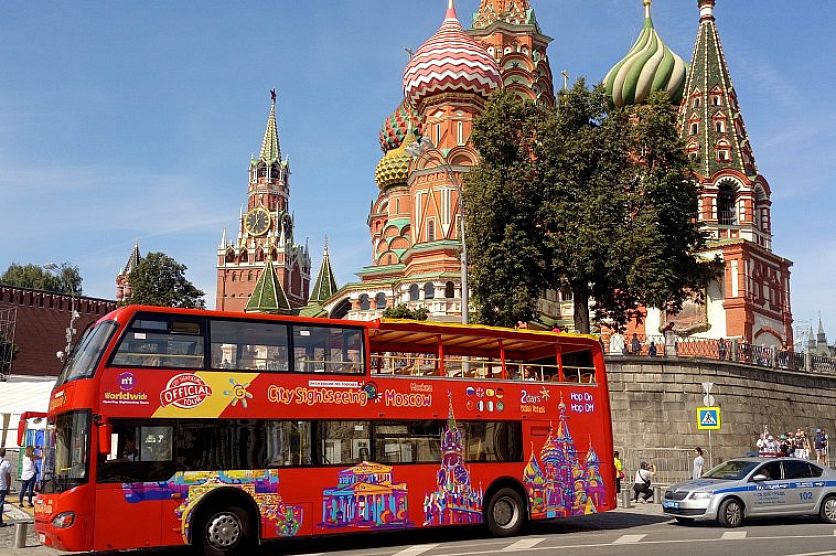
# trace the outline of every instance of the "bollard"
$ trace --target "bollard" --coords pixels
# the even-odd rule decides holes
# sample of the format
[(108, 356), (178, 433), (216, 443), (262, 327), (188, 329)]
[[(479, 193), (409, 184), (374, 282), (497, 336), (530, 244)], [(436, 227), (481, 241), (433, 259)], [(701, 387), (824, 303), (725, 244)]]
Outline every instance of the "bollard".
[(28, 530), (28, 522), (16, 522), (15, 527), (13, 547), (16, 548), (25, 548)]
[(666, 487), (659, 485), (653, 486), (654, 497), (652, 501), (655, 503), (661, 503), (663, 499)]
[(631, 497), (632, 494), (631, 490), (623, 489), (620, 494), (621, 494), (621, 503), (623, 508), (632, 508)]

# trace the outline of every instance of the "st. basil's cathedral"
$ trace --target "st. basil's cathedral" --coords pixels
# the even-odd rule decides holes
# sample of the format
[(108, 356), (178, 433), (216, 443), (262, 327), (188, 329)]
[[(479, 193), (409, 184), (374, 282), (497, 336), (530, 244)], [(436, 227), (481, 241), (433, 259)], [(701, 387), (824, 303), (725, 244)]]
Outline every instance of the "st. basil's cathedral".
[[(413, 53), (402, 75), (403, 101), (384, 122), (378, 138), (383, 155), (374, 172), (378, 190), (367, 217), (371, 242), (371, 263), (357, 272), (360, 280), (338, 289), (326, 248), (318, 274), (311, 285), (309, 249), (293, 241), (294, 220), (289, 208), (289, 166), (279, 150), (274, 98), (259, 156), (250, 163), (246, 210), (242, 210), (236, 237), (230, 238), (224, 233), (217, 254), (218, 278), (216, 304), (217, 309), (294, 313), (312, 316), (368, 320), (380, 317), (386, 308), (405, 303), (410, 309), (427, 308), (430, 320), (459, 321), (461, 317), (460, 196), (464, 175), (480, 161), (470, 138), (474, 119), (480, 115), (490, 94), (503, 87), (546, 107), (555, 105), (553, 76), (547, 51), (551, 39), (542, 32), (531, 0), (483, 0), (468, 31), (458, 19), (453, 0), (449, 1), (440, 29)], [(664, 91), (680, 108), (678, 125), (692, 161), (699, 190), (698, 221), (710, 240), (700, 257), (722, 259), (725, 272), (702, 292), (704, 301), (689, 301), (678, 315), (650, 308), (634, 331), (654, 335), (665, 329), (712, 338), (741, 338), (753, 343), (776, 346), (793, 341), (789, 283), (791, 262), (772, 252), (770, 183), (759, 173), (715, 23), (715, 0), (697, 0), (700, 27), (690, 65), (664, 44), (651, 19), (651, 0), (644, 0), (643, 30), (627, 54), (603, 79), (614, 107), (641, 104), (652, 91)], [(572, 301), (567, 292), (548, 292), (538, 305), (542, 318), (533, 326), (572, 326)], [(412, 149), (420, 136), (423, 149)]]

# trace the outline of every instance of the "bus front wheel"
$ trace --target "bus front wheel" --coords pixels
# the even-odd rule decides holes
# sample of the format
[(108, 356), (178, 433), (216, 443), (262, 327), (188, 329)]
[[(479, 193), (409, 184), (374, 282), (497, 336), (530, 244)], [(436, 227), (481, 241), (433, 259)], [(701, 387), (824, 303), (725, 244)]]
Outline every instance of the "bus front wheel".
[(248, 513), (243, 509), (235, 505), (223, 506), (214, 504), (201, 511), (196, 531), (199, 536), (194, 544), (200, 554), (207, 556), (236, 556), (249, 554), (253, 544), (253, 527)]
[(513, 536), (519, 534), (525, 524), (526, 513), (522, 498), (518, 492), (511, 488), (501, 488), (490, 498), (485, 515), (488, 528), (492, 535), (500, 537)]

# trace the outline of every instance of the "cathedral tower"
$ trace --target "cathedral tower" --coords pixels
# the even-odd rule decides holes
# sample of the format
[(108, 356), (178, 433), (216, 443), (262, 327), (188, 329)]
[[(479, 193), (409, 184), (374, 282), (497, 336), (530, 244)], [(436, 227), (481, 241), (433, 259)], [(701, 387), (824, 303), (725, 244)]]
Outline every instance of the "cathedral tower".
[(704, 254), (708, 259), (718, 255), (723, 259), (725, 273), (719, 283), (709, 287), (708, 319), (713, 335), (742, 338), (755, 344), (780, 346), (783, 342), (792, 343), (792, 321), (790, 301), (790, 261), (772, 252), (771, 189), (765, 177), (759, 173), (748, 134), (717, 29), (714, 11), (716, 0), (698, 0), (700, 15), (699, 29), (679, 115), (679, 126), (689, 155), (693, 161), (699, 189), (699, 219), (702, 229), (709, 235), (709, 246)]
[(555, 100), (552, 73), (548, 59), (547, 48), (552, 39), (542, 33), (529, 0), (482, 0), (479, 10), (474, 14), (472, 28), (468, 33), (482, 44), (490, 55), (496, 59), (500, 68), (504, 88), (514, 91), (543, 105), (553, 106)]
[[(218, 248), (216, 309), (222, 310), (242, 311), (249, 306), (249, 310), (287, 312), (286, 304), (292, 309), (304, 306), (307, 300), (310, 280), (311, 262), (307, 247), (295, 243), (293, 234), (294, 220), (289, 208), (290, 184), (290, 169), (288, 161), (282, 158), (276, 120), (276, 95), (274, 89), (271, 93), (272, 99), (265, 132), (258, 157), (250, 161), (246, 209), (241, 211), (237, 234), (234, 241), (230, 241), (225, 230)], [(275, 281), (266, 276), (261, 282), (260, 293), (265, 289), (265, 284), (272, 286), (274, 282), (278, 288), (275, 299), (283, 301), (267, 308), (263, 301), (248, 303), (263, 273), (275, 273)]]

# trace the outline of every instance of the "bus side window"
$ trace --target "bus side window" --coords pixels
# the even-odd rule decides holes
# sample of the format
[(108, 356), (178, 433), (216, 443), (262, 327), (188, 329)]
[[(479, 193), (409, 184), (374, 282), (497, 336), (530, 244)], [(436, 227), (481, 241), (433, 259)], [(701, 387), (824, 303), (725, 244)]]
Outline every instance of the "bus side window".
[(285, 371), (289, 370), (288, 345), (288, 327), (284, 323), (212, 320), (210, 324), (211, 365), (213, 369), (231, 369), (251, 371)]

